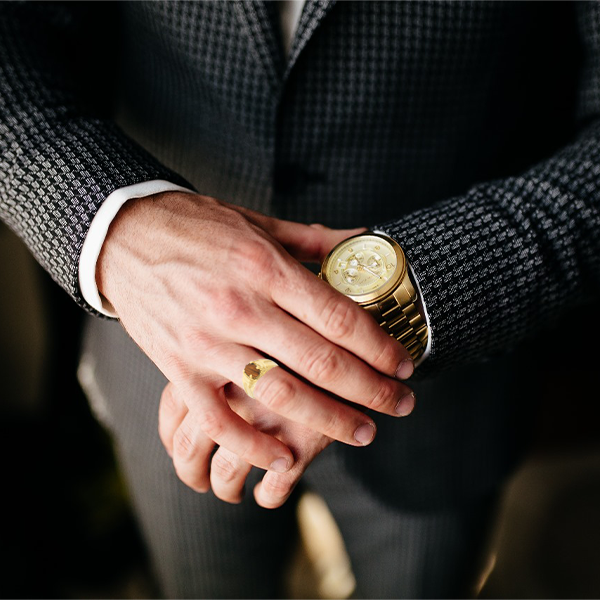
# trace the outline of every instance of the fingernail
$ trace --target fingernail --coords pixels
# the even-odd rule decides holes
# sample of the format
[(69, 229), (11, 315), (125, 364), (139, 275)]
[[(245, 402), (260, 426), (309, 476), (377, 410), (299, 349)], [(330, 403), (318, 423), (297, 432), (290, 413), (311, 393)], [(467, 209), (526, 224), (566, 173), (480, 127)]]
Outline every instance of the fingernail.
[(278, 473), (284, 473), (288, 471), (290, 467), (288, 459), (284, 458), (277, 458), (270, 466), (270, 470), (274, 471)]
[(415, 406), (416, 397), (413, 391), (400, 399), (396, 405), (395, 412), (400, 416), (406, 416), (410, 414), (413, 410)]
[(374, 439), (375, 435), (375, 426), (370, 423), (365, 423), (357, 428), (354, 434), (354, 437), (356, 441), (363, 445), (367, 445)]
[(401, 380), (409, 378), (413, 374), (414, 370), (414, 364), (413, 360), (409, 358), (402, 361), (399, 365), (396, 371), (395, 376), (396, 378)]

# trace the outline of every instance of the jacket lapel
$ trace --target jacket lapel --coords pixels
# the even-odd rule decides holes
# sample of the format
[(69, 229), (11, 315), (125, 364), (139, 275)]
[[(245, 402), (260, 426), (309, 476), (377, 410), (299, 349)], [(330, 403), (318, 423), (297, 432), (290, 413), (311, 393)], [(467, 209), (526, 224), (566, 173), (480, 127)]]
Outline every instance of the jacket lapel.
[(251, 43), (252, 50), (261, 64), (272, 86), (275, 91), (279, 89), (315, 30), (334, 5), (336, 0), (306, 0), (292, 43), (289, 56), (286, 62), (281, 35), (277, 3), (269, 0), (236, 0), (234, 3), (236, 14), (243, 28)]
[(306, 0), (293, 40), (286, 66), (284, 76), (287, 77), (305, 46), (320, 23), (330, 11), (336, 0)]
[(278, 18), (276, 3), (262, 0), (236, 0), (234, 3), (236, 14), (243, 28), (251, 43), (251, 48), (259, 62), (262, 66), (271, 84), (275, 90), (280, 89), (285, 69), (285, 60)]

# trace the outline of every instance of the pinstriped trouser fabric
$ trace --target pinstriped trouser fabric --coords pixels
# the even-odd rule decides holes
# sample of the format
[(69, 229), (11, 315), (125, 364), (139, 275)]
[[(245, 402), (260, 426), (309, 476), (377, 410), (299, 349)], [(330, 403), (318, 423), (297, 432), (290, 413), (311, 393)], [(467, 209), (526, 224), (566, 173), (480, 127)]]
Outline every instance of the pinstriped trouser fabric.
[[(296, 541), (295, 505), (291, 500), (282, 508), (272, 511), (258, 507), (250, 494), (259, 472), (248, 482), (245, 501), (235, 506), (224, 503), (210, 494), (196, 494), (179, 481), (157, 435), (157, 412), (160, 393), (166, 381), (135, 345), (128, 343), (116, 324), (112, 324), (111, 349), (104, 354), (96, 352), (103, 360), (95, 365), (84, 347), (83, 363), (97, 377), (84, 383), (97, 414), (113, 434), (118, 454), (163, 593), (170, 598), (258, 598), (281, 597), (281, 577)], [(340, 458), (339, 445), (333, 444), (311, 465), (302, 482), (325, 499), (343, 535), (357, 581), (357, 597), (390, 598), (466, 597), (494, 511), (494, 498), (474, 497), (469, 503), (442, 511), (412, 512), (380, 500)], [(389, 476), (394, 477), (394, 466), (402, 457), (392, 455), (380, 459), (389, 462)], [(116, 376), (117, 372), (142, 374), (132, 380)], [(94, 320), (91, 327), (105, 327), (106, 323)]]

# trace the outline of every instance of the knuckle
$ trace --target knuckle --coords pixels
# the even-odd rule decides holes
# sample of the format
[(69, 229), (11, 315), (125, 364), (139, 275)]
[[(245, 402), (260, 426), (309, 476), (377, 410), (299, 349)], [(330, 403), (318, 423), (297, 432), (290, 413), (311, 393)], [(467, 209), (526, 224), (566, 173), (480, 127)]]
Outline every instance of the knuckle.
[(264, 494), (273, 499), (279, 500), (285, 498), (290, 492), (293, 486), (288, 477), (284, 475), (270, 473), (263, 478), (262, 485)]
[[(339, 414), (336, 410), (327, 411), (323, 416), (323, 420), (322, 429), (323, 433), (329, 437), (340, 440), (340, 439), (344, 440), (349, 436), (345, 435), (346, 432), (346, 427), (344, 426), (345, 416), (343, 413), (343, 407), (340, 405), (342, 409)], [(353, 436), (350, 432), (350, 438)]]
[(166, 413), (170, 414), (174, 414), (179, 412), (181, 404), (174, 392), (172, 384), (168, 384), (163, 391), (160, 402), (162, 408)]
[(267, 240), (258, 237), (244, 241), (240, 246), (240, 251), (243, 263), (252, 275), (259, 274), (266, 274), (269, 270), (269, 266), (273, 259), (273, 249)]
[(163, 370), (168, 379), (172, 382), (180, 382), (186, 380), (189, 375), (189, 369), (185, 361), (178, 355), (172, 354), (165, 357), (163, 364)]
[(202, 416), (200, 423), (200, 427), (205, 434), (214, 441), (221, 437), (224, 432), (224, 425), (221, 418), (221, 414), (217, 411), (213, 410), (207, 410)]
[(278, 247), (271, 254), (268, 270), (261, 281), (261, 285), (265, 285), (271, 293), (275, 290), (286, 290), (291, 293), (295, 292), (299, 294), (305, 293), (305, 287), (302, 282), (303, 277), (299, 270), (304, 268), (296, 261), (292, 259), (288, 253), (282, 252)]
[(354, 320), (352, 316), (352, 306), (340, 298), (334, 297), (325, 304), (322, 314), (322, 320), (328, 336), (334, 339), (341, 339), (350, 335), (353, 330), (354, 324)]
[(193, 432), (190, 427), (182, 423), (175, 433), (173, 439), (173, 448), (174, 454), (184, 461), (189, 461), (194, 457), (197, 447), (194, 441), (194, 437)]
[(174, 464), (175, 471), (179, 479), (186, 485), (195, 491), (201, 493), (207, 492), (210, 487), (210, 485), (206, 477), (204, 477), (200, 474), (184, 469), (175, 461)]
[(318, 345), (309, 350), (304, 357), (304, 369), (309, 380), (313, 381), (330, 382), (334, 380), (339, 372), (340, 362), (338, 351), (333, 347), (325, 347)]
[(211, 476), (214, 476), (222, 482), (229, 483), (235, 479), (239, 472), (238, 466), (235, 458), (223, 455), (220, 451), (213, 455), (211, 466)]
[(220, 291), (215, 297), (216, 299), (215, 310), (218, 312), (219, 318), (229, 323), (243, 323), (248, 319), (249, 313), (249, 308), (242, 294), (234, 289), (228, 288)]
[(260, 387), (257, 391), (257, 399), (268, 408), (275, 412), (279, 412), (289, 405), (295, 395), (295, 390), (290, 380), (278, 377), (267, 378), (262, 381)]
[(260, 442), (260, 437), (255, 435), (248, 440), (244, 447), (240, 449), (238, 456), (241, 460), (249, 464), (260, 467), (265, 466), (261, 464), (262, 450), (262, 446)]
[(190, 381), (192, 374), (207, 375), (214, 373), (215, 365), (217, 365), (222, 356), (227, 342), (219, 339), (215, 336), (207, 333), (202, 329), (193, 327), (183, 333), (183, 355), (186, 359), (183, 368), (179, 369), (180, 381)]
[(204, 352), (211, 346), (211, 337), (201, 328), (197, 326), (189, 326), (183, 334), (183, 342), (187, 348), (194, 352), (200, 351)]
[(405, 352), (400, 344), (393, 338), (389, 335), (389, 340), (387, 340), (380, 346), (379, 350), (375, 356), (372, 365), (380, 371), (387, 373), (394, 373), (400, 362), (405, 356)]
[(378, 386), (376, 392), (371, 398), (367, 405), (367, 407), (378, 412), (382, 412), (392, 408), (391, 404), (392, 404), (394, 396), (394, 387), (391, 383), (385, 382), (381, 382)]

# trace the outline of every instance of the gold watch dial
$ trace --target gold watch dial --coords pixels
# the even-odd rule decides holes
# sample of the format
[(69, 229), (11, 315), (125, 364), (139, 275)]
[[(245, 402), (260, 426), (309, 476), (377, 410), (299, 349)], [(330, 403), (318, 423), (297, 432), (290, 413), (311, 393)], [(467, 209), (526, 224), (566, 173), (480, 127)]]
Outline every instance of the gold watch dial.
[(399, 245), (389, 238), (379, 234), (368, 233), (354, 236), (342, 242), (335, 247), (324, 261), (322, 269), (322, 278), (340, 292), (351, 297), (358, 302), (370, 301), (381, 296), (395, 287), (405, 272), (405, 262), (403, 253)]

